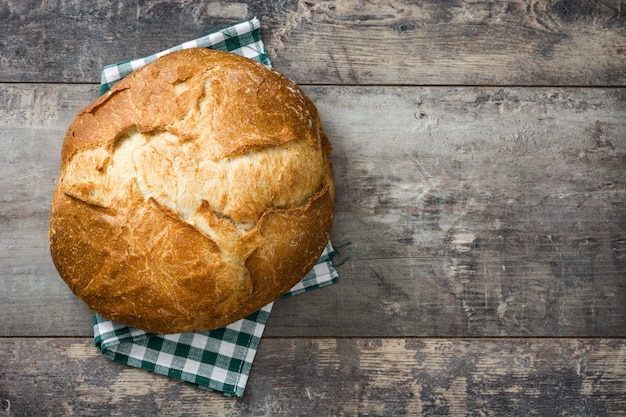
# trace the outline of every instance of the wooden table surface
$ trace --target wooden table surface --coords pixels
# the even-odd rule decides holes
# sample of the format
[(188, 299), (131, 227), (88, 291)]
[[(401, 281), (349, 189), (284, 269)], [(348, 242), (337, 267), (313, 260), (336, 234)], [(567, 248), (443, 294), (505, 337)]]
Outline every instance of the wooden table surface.
[[(626, 2), (619, 0), (387, 1), (347, 0), (276, 1), (244, 0), (237, 2), (151, 0), (126, 2), (90, 0), (48, 1), (0, 0), (0, 401), (0, 413), (18, 416), (75, 415), (375, 416), (430, 415), (488, 416), (517, 415), (626, 416)], [(302, 86), (317, 106), (332, 143), (337, 192), (333, 243), (339, 247), (339, 284), (275, 303), (242, 400), (231, 398), (107, 360), (93, 347), (91, 314), (61, 281), (50, 259), (47, 236), (49, 206), (56, 179), (63, 136), (77, 111), (97, 97), (101, 66), (145, 55), (202, 35), (209, 28), (256, 16), (261, 20), (263, 38), (275, 67)]]

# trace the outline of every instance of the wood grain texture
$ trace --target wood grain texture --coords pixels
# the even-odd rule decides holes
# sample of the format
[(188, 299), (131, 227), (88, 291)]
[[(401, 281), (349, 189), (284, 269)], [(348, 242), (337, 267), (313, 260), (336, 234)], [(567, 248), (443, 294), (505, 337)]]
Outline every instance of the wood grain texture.
[[(60, 279), (50, 259), (48, 237), (49, 209), (59, 170), (61, 144), (66, 130), (80, 108), (97, 97), (97, 87), (92, 85), (74, 86), (70, 89), (52, 85), (1, 85), (0, 90), (0, 290), (0, 326), (4, 335), (18, 334), (81, 335), (89, 334), (90, 313), (82, 303), (76, 303), (69, 289), (59, 284)], [(49, 316), (42, 322), (36, 319), (43, 315)], [(53, 312), (60, 306), (62, 313)], [(77, 319), (81, 330), (77, 334)]]
[[(349, 303), (356, 316), (381, 317), (379, 327), (368, 321), (369, 331), (396, 335), (411, 334), (430, 321), (439, 331), (429, 330), (429, 335), (475, 335), (626, 335), (624, 264), (626, 175), (625, 95), (623, 90), (509, 89), (476, 89), (337, 88), (308, 90), (318, 105), (333, 143), (338, 190), (334, 243), (352, 243), (343, 250), (348, 259), (341, 274), (358, 282), (343, 294), (326, 316), (330, 321), (339, 306)], [(340, 326), (351, 335), (354, 322)]]
[(10, 338), (0, 340), (0, 398), (9, 399), (14, 414), (21, 417), (54, 415), (109, 416), (127, 415), (210, 416), (387, 416), (446, 415), (480, 416), (519, 415), (618, 416), (626, 413), (626, 340), (576, 339), (410, 339), (264, 339), (257, 354), (244, 399), (236, 399), (199, 389), (178, 381), (109, 361), (100, 355), (88, 339), (30, 339)]
[[(464, 415), (626, 416), (626, 54), (626, 3), (622, 0), (443, 0), (294, 0), (225, 2), (206, 0), (57, 1), (0, 0), (0, 416), (9, 404), (15, 416), (81, 415), (340, 416)], [(107, 360), (93, 347), (91, 314), (59, 279), (49, 257), (47, 234), (50, 198), (55, 185), (62, 137), (77, 111), (96, 98), (100, 69), (104, 65), (149, 54), (201, 35), (209, 28), (256, 16), (261, 20), (263, 38), (275, 67), (302, 85), (317, 105), (334, 147), (333, 159), (337, 185), (337, 209), (332, 241), (338, 248), (339, 284), (275, 303), (243, 400), (229, 398)]]
[[(277, 303), (266, 332), (273, 336), (626, 336), (626, 214), (626, 89), (349, 87), (309, 87), (305, 89), (317, 106), (332, 142), (337, 191), (336, 219), (332, 239), (340, 249), (340, 284)], [(63, 133), (78, 110), (98, 95), (93, 85), (0, 84), (0, 259), (0, 306), (0, 336), (85, 336), (91, 334), (91, 315), (59, 279), (49, 258), (47, 232), (49, 203), (54, 188)]]
[(0, 3), (0, 82), (97, 82), (103, 65), (143, 56), (200, 36), (210, 28), (238, 20), (257, 16), (263, 24), (263, 36), (275, 66), (298, 83), (321, 84), (500, 85), (624, 85), (626, 81), (626, 9), (623, 0), (590, 2), (577, 0), (435, 1), (416, 2), (404, 0), (382, 2), (358, 0), (328, 1), (291, 0), (272, 2), (248, 0), (231, 3), (208, 1), (181, 2), (172, 0), (51, 2), (9, 0)]

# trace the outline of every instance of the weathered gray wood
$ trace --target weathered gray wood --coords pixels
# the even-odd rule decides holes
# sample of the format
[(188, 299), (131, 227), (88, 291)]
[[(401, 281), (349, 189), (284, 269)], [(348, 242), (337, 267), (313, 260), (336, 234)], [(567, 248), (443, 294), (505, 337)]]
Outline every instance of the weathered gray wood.
[[(127, 2), (6, 0), (0, 3), (0, 416), (9, 403), (16, 416), (65, 415), (312, 415), (321, 416), (352, 415), (538, 415), (609, 416), (626, 415), (626, 152), (626, 81), (626, 6), (624, 1), (534, 0), (474, 1), (242, 0), (237, 2), (152, 0)], [(202, 34), (206, 29), (255, 15), (262, 21), (263, 37), (275, 67), (306, 88), (318, 107), (333, 144), (337, 191), (337, 211), (332, 240), (340, 249), (340, 284), (275, 303), (244, 399), (229, 398), (105, 360), (91, 344), (91, 315), (59, 279), (50, 260), (47, 240), (48, 208), (57, 173), (62, 136), (77, 110), (95, 98), (102, 65), (149, 54)], [(424, 339), (411, 336), (521, 336), (513, 339)], [(539, 339), (534, 336), (607, 336), (621, 339)], [(48, 338), (44, 336), (85, 336), (81, 338)], [(432, 88), (388, 86), (437, 86)]]
[(103, 65), (146, 55), (202, 35), (206, 29), (257, 15), (263, 25), (263, 36), (275, 66), (299, 83), (343, 84), (476, 85), (624, 85), (626, 81), (626, 20), (623, 0), (592, 2), (565, 0), (537, 0), (416, 2), (404, 0), (382, 2), (346, 1), (310, 1), (292, 0), (277, 2), (246, 0), (230, 3), (203, 0), (190, 3), (170, 0), (154, 0), (139, 2), (102, 2), (94, 0), (51, 2), (8, 0), (0, 4), (0, 82), (97, 82)]
[(65, 131), (79, 109), (97, 96), (97, 87), (93, 85), (75, 85), (71, 87), (48, 85), (2, 85), (0, 89), (0, 323), (1, 335), (85, 335), (90, 334), (90, 315), (83, 303), (77, 303), (70, 291), (59, 279), (50, 258), (47, 234), (49, 215), (49, 207), (59, 169), (60, 149)]
[[(358, 332), (355, 321), (366, 315), (369, 331), (387, 334), (450, 335), (461, 329), (461, 335), (625, 335), (626, 329), (625, 235), (626, 231), (626, 102), (623, 90), (334, 88), (309, 90), (321, 110), (335, 148), (335, 170), (338, 187), (334, 241), (338, 244), (353, 242), (341, 252), (350, 258), (342, 268), (342, 275), (357, 281), (338, 298), (320, 321), (333, 320), (339, 306), (349, 305), (357, 319), (340, 318), (346, 333)], [(420, 334), (419, 325), (430, 330)], [(293, 300), (289, 306), (298, 306), (301, 302)]]
[(109, 361), (100, 355), (87, 339), (28, 339), (0, 339), (0, 399), (8, 399), (16, 416), (76, 415), (87, 416), (150, 415), (187, 416), (337, 416), (341, 415), (398, 416), (438, 415), (463, 416), (524, 415), (613, 416), (626, 415), (626, 340), (572, 339), (370, 339), (266, 339), (262, 341), (243, 399), (235, 399), (189, 386), (178, 381)]
[[(333, 159), (337, 186), (336, 220), (332, 240), (340, 248), (340, 284), (277, 303), (266, 332), (271, 336), (529, 336), (626, 336), (626, 214), (626, 89), (342, 87), (307, 87), (307, 91), (318, 107), (334, 147)], [(47, 236), (48, 208), (57, 172), (62, 136), (77, 110), (97, 96), (96, 85), (0, 84), (0, 314), (0, 336), (85, 336), (91, 334), (91, 315), (59, 279), (49, 258)]]

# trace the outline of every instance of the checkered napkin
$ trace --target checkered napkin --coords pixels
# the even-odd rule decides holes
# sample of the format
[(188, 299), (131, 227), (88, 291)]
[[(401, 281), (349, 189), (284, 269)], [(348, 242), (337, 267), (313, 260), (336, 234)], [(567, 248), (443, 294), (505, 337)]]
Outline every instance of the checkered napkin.
[[(149, 333), (107, 319), (94, 313), (94, 342), (104, 356), (112, 360), (185, 381), (206, 389), (218, 391), (230, 396), (243, 396), (251, 367), (273, 304), (272, 302), (251, 315), (224, 328), (211, 331), (162, 335)], [(260, 36), (259, 22), (257, 18), (214, 30), (202, 37), (148, 57), (107, 66), (102, 70), (101, 94), (107, 91), (114, 83), (142, 66), (171, 51), (194, 47), (205, 47), (223, 50), (245, 56), (271, 66)], [(335, 283), (339, 278), (332, 262), (335, 251), (329, 241), (321, 257), (311, 271), (283, 297), (291, 296)]]

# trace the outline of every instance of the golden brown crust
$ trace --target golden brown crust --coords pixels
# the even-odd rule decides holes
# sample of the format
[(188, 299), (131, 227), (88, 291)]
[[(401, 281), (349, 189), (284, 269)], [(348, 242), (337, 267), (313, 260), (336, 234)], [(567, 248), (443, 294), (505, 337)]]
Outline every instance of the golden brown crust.
[(64, 141), (59, 182), (53, 198), (50, 225), (51, 254), (58, 271), (70, 288), (94, 310), (105, 317), (152, 332), (167, 333), (207, 330), (225, 326), (261, 308), (291, 288), (311, 269), (327, 242), (333, 221), (334, 193), (332, 170), (328, 157), (331, 149), (313, 104), (297, 86), (273, 70), (236, 55), (204, 49), (192, 49), (170, 53), (118, 82), (110, 91), (80, 112), (70, 127)]

